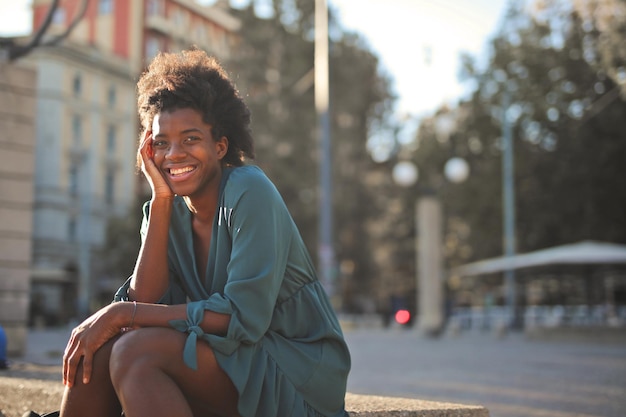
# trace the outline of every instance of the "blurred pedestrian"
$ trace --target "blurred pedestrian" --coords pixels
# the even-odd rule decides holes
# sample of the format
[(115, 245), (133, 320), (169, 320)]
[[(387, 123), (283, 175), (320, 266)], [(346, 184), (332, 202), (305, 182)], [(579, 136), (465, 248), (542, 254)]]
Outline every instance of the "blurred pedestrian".
[(1, 325), (0, 326), (0, 370), (7, 369), (8, 369), (7, 348), (7, 343), (8, 345), (6, 333)]

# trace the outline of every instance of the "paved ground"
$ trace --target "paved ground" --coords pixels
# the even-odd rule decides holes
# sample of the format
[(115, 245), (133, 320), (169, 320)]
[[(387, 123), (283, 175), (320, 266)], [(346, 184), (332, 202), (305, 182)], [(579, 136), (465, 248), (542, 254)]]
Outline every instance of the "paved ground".
[(422, 337), (414, 330), (394, 329), (359, 329), (345, 333), (351, 349), (353, 366), (347, 391), (356, 393), (401, 396), (431, 400), (483, 405), (489, 409), (491, 417), (562, 417), (566, 416), (595, 417), (626, 417), (626, 343), (598, 343), (593, 341), (563, 342), (528, 341), (522, 334), (513, 334), (501, 339), (490, 333), (463, 333), (457, 336), (446, 336), (435, 340)]
[[(529, 341), (518, 333), (499, 339), (491, 333), (463, 333), (457, 336), (447, 335), (435, 340), (422, 337), (414, 330), (365, 328), (346, 331), (346, 337), (352, 353), (353, 365), (348, 385), (348, 392), (359, 394), (372, 394), (481, 405), (488, 408), (492, 417), (626, 417), (626, 343), (600, 343), (596, 341), (558, 342)], [(0, 410), (7, 410), (7, 398), (8, 386), (19, 395), (20, 386), (39, 379), (60, 380), (60, 358), (70, 331), (31, 331), (26, 355), (22, 358), (15, 358), (11, 371), (0, 371), (0, 382), (4, 381), (4, 389), (0, 388)], [(41, 389), (44, 394), (57, 395), (48, 386)], [(20, 417), (17, 411), (5, 412), (6, 417)], [(18, 410), (12, 401), (12, 410)]]

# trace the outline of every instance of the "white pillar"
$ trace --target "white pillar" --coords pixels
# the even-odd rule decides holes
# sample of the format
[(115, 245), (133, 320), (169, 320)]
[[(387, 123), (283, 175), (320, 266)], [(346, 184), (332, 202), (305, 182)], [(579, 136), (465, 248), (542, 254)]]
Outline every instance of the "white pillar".
[(419, 199), (416, 206), (416, 223), (418, 227), (417, 249), (417, 259), (418, 323), (419, 330), (426, 335), (437, 335), (442, 329), (444, 322), (444, 316), (443, 312), (444, 300), (442, 277), (442, 217), (440, 201), (434, 196), (424, 196)]

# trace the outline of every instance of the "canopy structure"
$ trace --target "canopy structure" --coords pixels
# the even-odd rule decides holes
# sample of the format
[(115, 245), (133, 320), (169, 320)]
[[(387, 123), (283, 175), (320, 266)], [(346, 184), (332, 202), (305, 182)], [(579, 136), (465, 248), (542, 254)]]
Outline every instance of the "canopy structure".
[(518, 269), (554, 265), (577, 264), (626, 264), (626, 245), (589, 241), (583, 241), (579, 243), (563, 245), (508, 257), (500, 257), (487, 259), (463, 265), (452, 270), (453, 275), (468, 276), (486, 274)]

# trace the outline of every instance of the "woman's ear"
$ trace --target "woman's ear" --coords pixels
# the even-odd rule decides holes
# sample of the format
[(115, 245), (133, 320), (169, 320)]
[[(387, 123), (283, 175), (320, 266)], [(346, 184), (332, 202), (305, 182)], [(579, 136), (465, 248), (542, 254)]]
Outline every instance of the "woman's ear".
[(228, 140), (226, 136), (222, 136), (221, 138), (216, 141), (216, 146), (218, 158), (221, 160), (222, 159), (226, 156), (228, 149), (229, 144)]

